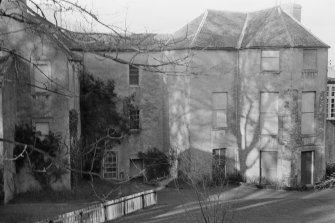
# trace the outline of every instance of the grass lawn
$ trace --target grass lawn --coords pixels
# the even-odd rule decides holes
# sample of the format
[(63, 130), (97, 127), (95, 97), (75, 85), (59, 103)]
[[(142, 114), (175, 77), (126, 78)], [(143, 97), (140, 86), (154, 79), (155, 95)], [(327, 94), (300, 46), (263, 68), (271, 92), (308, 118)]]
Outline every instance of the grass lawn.
[(98, 179), (94, 179), (94, 191), (91, 185), (88, 181), (80, 181), (76, 187), (69, 191), (53, 191), (49, 190), (30, 192), (19, 194), (7, 205), (0, 205), (0, 223), (7, 222), (16, 223), (25, 222), (32, 222), (75, 210), (86, 207), (95, 202), (99, 202), (100, 201), (98, 197), (103, 197), (110, 193), (110, 196), (106, 199), (111, 200), (120, 197), (151, 189), (154, 187), (138, 182), (128, 182), (120, 185), (114, 182), (105, 181)]

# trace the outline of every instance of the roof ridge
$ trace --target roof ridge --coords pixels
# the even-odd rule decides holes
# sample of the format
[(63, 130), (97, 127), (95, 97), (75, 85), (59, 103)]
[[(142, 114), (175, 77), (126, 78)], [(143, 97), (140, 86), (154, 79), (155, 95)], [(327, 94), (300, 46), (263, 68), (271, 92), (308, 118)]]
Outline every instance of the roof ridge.
[(293, 39), (290, 32), (289, 31), (287, 27), (287, 24), (286, 24), (282, 15), (282, 13), (284, 10), (280, 7), (278, 7), (278, 11), (280, 18), (281, 21), (283, 26), (284, 26), (285, 29), (288, 36), (291, 47), (294, 47), (294, 44)]
[(287, 15), (296, 23), (301, 27), (307, 32), (319, 41), (324, 45), (328, 47), (329, 48), (331, 47), (315, 35), (306, 27), (299, 21), (296, 19), (291, 15), (284, 10), (281, 11), (283, 12)]
[(203, 27), (204, 24), (207, 18), (208, 12), (209, 11), (208, 8), (205, 12), (203, 17), (195, 34), (194, 35), (193, 40), (191, 42), (190, 46), (194, 46), (193, 45), (199, 33)]
[(240, 49), (245, 35), (245, 31), (248, 23), (249, 21), (249, 13), (246, 13), (246, 16), (243, 27), (241, 31), (241, 33), (238, 40), (237, 45), (237, 49)]

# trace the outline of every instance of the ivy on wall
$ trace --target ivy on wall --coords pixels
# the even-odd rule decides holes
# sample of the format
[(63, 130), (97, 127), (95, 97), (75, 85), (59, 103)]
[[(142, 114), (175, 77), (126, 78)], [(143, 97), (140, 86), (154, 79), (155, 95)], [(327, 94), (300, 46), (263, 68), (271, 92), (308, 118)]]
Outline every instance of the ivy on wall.
[(84, 171), (91, 171), (97, 173), (99, 173), (101, 169), (102, 158), (105, 148), (112, 148), (114, 143), (120, 143), (122, 140), (111, 140), (111, 137), (120, 137), (128, 134), (129, 130), (129, 126), (127, 112), (120, 110), (120, 106), (124, 106), (124, 100), (121, 100), (114, 91), (116, 87), (113, 80), (104, 81), (88, 73), (84, 73), (81, 77), (80, 82), (80, 98), (81, 132), (83, 153), (85, 154), (84, 161)]

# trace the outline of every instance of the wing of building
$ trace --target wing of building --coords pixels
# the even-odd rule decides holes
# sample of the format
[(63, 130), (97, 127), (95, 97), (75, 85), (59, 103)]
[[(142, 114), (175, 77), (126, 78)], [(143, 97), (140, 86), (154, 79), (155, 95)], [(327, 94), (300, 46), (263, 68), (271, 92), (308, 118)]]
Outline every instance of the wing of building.
[[(78, 33), (65, 31), (55, 39), (33, 35), (32, 47), (19, 49), (24, 53), (33, 55), (33, 59), (50, 70), (51, 77), (72, 92), (78, 92), (78, 73), (89, 73), (102, 80), (115, 80), (115, 92), (121, 97), (134, 96), (137, 109), (130, 114), (131, 129), (129, 137), (119, 145), (106, 150), (106, 157), (110, 157), (112, 168), (102, 167), (102, 175), (107, 178), (120, 179), (133, 177), (142, 172), (144, 162), (138, 158), (138, 152), (153, 148), (179, 155), (178, 170), (200, 179), (204, 176), (216, 177), (240, 174), (249, 181), (274, 184), (282, 186), (311, 185), (324, 177), (327, 151), (325, 147), (326, 125), (327, 76), (328, 46), (301, 24), (301, 7), (295, 4), (291, 4), (248, 13), (208, 10), (171, 35), (163, 36), (152, 34), (134, 34), (126, 38), (119, 38), (115, 35)], [(28, 93), (15, 93), (15, 105), (5, 104), (2, 111), (5, 118), (7, 109), (13, 110), (11, 106), (15, 106), (16, 119), (11, 116), (9, 125), (3, 120), (4, 135), (7, 130), (13, 134), (13, 126), (21, 120), (32, 121), (36, 126), (40, 123), (49, 123), (48, 128), (53, 131), (59, 131), (64, 135), (68, 128), (69, 110), (79, 109), (78, 101), (63, 97), (41, 93), (36, 89)], [(2, 100), (9, 100), (4, 82)], [(12, 47), (23, 46), (13, 40)], [(27, 77), (32, 76), (26, 71)], [(3, 71), (4, 75), (9, 71)]]

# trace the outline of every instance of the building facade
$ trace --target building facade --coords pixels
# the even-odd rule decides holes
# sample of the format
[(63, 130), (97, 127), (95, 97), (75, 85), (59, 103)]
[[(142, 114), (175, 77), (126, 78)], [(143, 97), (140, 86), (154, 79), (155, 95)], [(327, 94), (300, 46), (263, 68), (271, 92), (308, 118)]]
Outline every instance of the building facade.
[(323, 178), (325, 170), (325, 139), (327, 63), (327, 46), (303, 27), (299, 21), (280, 7), (275, 7), (270, 9), (244, 14), (209, 10), (173, 35), (174, 42), (179, 40), (180, 45), (169, 52), (178, 58), (192, 50), (191, 58), (187, 71), (178, 76), (168, 76), (170, 145), (188, 158), (188, 171), (199, 177), (212, 174), (214, 161), (222, 159), (225, 174), (241, 173), (249, 182), (272, 183), (289, 186), (313, 184)]

